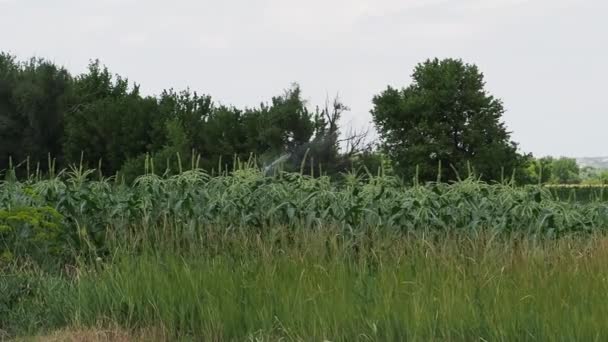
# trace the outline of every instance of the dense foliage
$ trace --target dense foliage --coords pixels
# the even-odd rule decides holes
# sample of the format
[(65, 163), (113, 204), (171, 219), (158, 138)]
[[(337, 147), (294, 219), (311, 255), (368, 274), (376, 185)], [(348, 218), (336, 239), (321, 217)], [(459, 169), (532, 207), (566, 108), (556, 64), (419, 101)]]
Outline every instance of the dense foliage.
[(487, 93), (483, 76), (476, 66), (467, 64), (459, 60), (449, 59), (443, 60), (433, 59), (418, 65), (414, 71), (412, 84), (401, 90), (390, 87), (373, 99), (374, 106), (372, 114), (383, 141), (383, 147), (395, 162), (398, 169), (409, 179), (417, 175), (421, 179), (430, 181), (436, 179), (439, 169), (444, 180), (455, 180), (459, 178), (458, 171), (462, 172), (472, 167), (478, 175), (487, 180), (500, 180), (506, 173), (508, 177), (522, 166), (523, 158), (517, 152), (517, 145), (510, 140), (510, 135), (501, 119), (504, 110), (502, 102)]
[[(209, 96), (187, 91), (166, 90), (158, 96), (143, 96), (137, 87), (93, 61), (85, 74), (74, 76), (44, 59), (20, 63), (7, 54), (0, 54), (0, 340), (64, 328), (101, 329), (92, 340), (129, 340), (132, 334), (143, 340), (468, 340), (597, 340), (606, 334), (606, 235), (608, 217), (608, 178), (604, 171), (579, 167), (573, 159), (521, 157), (500, 120), (503, 103), (484, 92), (483, 76), (476, 67), (455, 59), (426, 61), (415, 69), (413, 85), (402, 90), (388, 89), (374, 99), (374, 116), (384, 142), (379, 151), (362, 143), (364, 135), (341, 137), (338, 122), (348, 108), (337, 99), (311, 112), (296, 85), (258, 107), (242, 109), (215, 104)], [(60, 336), (50, 340), (90, 340), (84, 336)], [(115, 328), (123, 334), (104, 335)]]
[(199, 156), (198, 166), (214, 175), (232, 167), (235, 159), (245, 160), (254, 155), (257, 166), (268, 166), (278, 159), (286, 159), (284, 170), (299, 171), (303, 162), (305, 173), (312, 175), (326, 174), (335, 179), (340, 173), (363, 168), (375, 173), (381, 166), (385, 173), (397, 176), (410, 183), (414, 177), (421, 181), (453, 180), (475, 174), (484, 180), (503, 181), (514, 176), (518, 184), (607, 184), (608, 174), (604, 170), (588, 167), (580, 168), (574, 159), (545, 157), (537, 160), (530, 155), (520, 155), (500, 119), (504, 111), (502, 103), (484, 90), (483, 76), (476, 67), (454, 59), (430, 60), (417, 66), (410, 86), (401, 90), (389, 88), (374, 98), (373, 116), (382, 140), (378, 146), (366, 140), (362, 132), (340, 132), (339, 121), (349, 108), (337, 99), (311, 111), (297, 84), (257, 107), (241, 109), (214, 103), (211, 97), (190, 91), (165, 90), (159, 96), (145, 96), (140, 93), (139, 86), (118, 75), (113, 75), (97, 61), (92, 62), (86, 72), (76, 76), (48, 61), (39, 59), (19, 63), (12, 55), (0, 54), (0, 177), (13, 168), (19, 178), (35, 172), (48, 173), (55, 169), (82, 164), (107, 176), (119, 175), (129, 182), (145, 172), (145, 159), (151, 156), (156, 172), (174, 174), (180, 172), (179, 160)]
[[(452, 184), (432, 183), (410, 187), (403, 185), (394, 177), (347, 174), (340, 183), (332, 183), (328, 177), (313, 178), (299, 173), (280, 173), (275, 177), (266, 177), (261, 169), (245, 167), (221, 176), (211, 177), (202, 170), (192, 170), (164, 178), (154, 174), (140, 176), (132, 186), (101, 179), (95, 180), (95, 171), (73, 170), (50, 179), (32, 179), (26, 182), (10, 181), (0, 183), (0, 207), (8, 209), (0, 212), (1, 245), (5, 256), (23, 253), (18, 247), (30, 241), (50, 240), (41, 245), (61, 250), (102, 254), (106, 253), (108, 233), (123, 234), (131, 231), (134, 225), (152, 226), (172, 225), (183, 238), (201, 236), (209, 226), (244, 229), (259, 232), (275, 227), (310, 229), (326, 226), (338, 227), (345, 232), (357, 232), (369, 228), (400, 232), (419, 231), (452, 231), (479, 232), (489, 230), (503, 233), (520, 232), (543, 236), (557, 236), (565, 233), (598, 231), (608, 228), (608, 202), (601, 196), (579, 201), (560, 200), (551, 189), (536, 186), (516, 187), (509, 184), (491, 185), (471, 179)], [(63, 231), (54, 231), (59, 224)]]
[(576, 185), (574, 184), (590, 185), (608, 185), (608, 170), (604, 169), (587, 166), (583, 167), (579, 166), (576, 159), (564, 157), (557, 158), (549, 157), (545, 157), (537, 159), (528, 156), (526, 163), (526, 167), (518, 172), (517, 177), (520, 183), (527, 184)]
[(119, 76), (114, 76), (97, 61), (90, 64), (87, 73), (75, 76), (45, 60), (34, 60), (24, 63), (18, 62), (10, 55), (0, 53), (0, 172), (16, 167), (18, 175), (29, 174), (28, 168), (48, 172), (50, 168), (58, 168), (76, 164), (98, 169), (104, 175), (111, 176), (119, 172), (130, 181), (144, 173), (144, 161), (147, 154), (152, 155), (160, 172), (177, 173), (177, 152), (186, 160), (194, 152), (201, 157), (200, 166), (208, 171), (231, 168), (235, 157), (246, 159), (254, 153), (262, 164), (268, 164), (281, 155), (289, 154), (292, 168), (296, 168), (305, 151), (328, 171), (337, 173), (352, 165), (343, 161), (351, 156), (339, 156), (337, 120), (347, 108), (336, 99), (333, 108), (325, 107), (310, 112), (297, 84), (275, 97), (268, 104), (262, 103), (259, 107), (242, 109), (215, 104), (209, 96), (187, 90), (183, 91), (165, 90), (158, 96), (142, 96), (138, 86)]

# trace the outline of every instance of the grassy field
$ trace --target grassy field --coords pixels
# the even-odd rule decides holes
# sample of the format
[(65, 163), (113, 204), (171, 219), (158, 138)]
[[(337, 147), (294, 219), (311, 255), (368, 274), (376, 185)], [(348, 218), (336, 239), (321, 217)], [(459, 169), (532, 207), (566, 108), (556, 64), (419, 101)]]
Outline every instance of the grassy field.
[(7, 334), (34, 335), (67, 327), (106, 329), (117, 326), (135, 336), (148, 330), (167, 339), (201, 340), (330, 340), (334, 341), (371, 340), (469, 340), (600, 341), (608, 334), (605, 318), (608, 313), (608, 239), (602, 236), (564, 237), (558, 240), (535, 241), (525, 237), (470, 236), (418, 233), (396, 236), (375, 232), (356, 238), (345, 238), (335, 229), (325, 227), (321, 230), (286, 234), (283, 228), (264, 236), (233, 232), (228, 234), (217, 231), (208, 241), (217, 247), (179, 252), (172, 247), (163, 248), (147, 246), (117, 250), (111, 258), (70, 270), (64, 275), (54, 275), (22, 267), (18, 274), (5, 276), (4, 282), (12, 277), (13, 286), (28, 290), (1, 319)]
[(599, 199), (582, 202), (558, 200), (548, 190), (537, 187), (520, 188), (505, 184), (489, 185), (468, 179), (458, 183), (405, 187), (387, 176), (346, 177), (340, 185), (291, 173), (268, 179), (255, 170), (244, 170), (222, 177), (209, 177), (201, 172), (189, 172), (167, 179), (151, 175), (140, 178), (133, 187), (91, 178), (90, 173), (75, 170), (70, 174), (24, 182), (8, 181), (0, 184), (0, 268), (0, 339), (18, 338), (28, 340), (231, 340), (272, 341), (276, 340), (385, 341), (516, 341), (603, 341), (608, 335), (605, 319), (608, 313), (608, 203)]

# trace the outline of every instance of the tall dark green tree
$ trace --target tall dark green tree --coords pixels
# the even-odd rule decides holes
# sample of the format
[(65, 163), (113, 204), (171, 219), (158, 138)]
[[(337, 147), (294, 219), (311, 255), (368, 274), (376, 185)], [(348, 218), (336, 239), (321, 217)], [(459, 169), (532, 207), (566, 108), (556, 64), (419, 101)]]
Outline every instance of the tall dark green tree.
[(16, 86), (19, 69), (12, 56), (5, 54), (0, 54), (0, 148), (0, 170), (7, 169), (10, 157), (16, 157), (15, 154), (20, 153), (20, 143), (22, 139), (22, 129), (23, 121), (17, 111), (13, 98), (13, 90)]
[(253, 153), (268, 162), (282, 154), (289, 153), (296, 156), (304, 152), (315, 131), (315, 125), (312, 115), (307, 108), (299, 86), (295, 83), (291, 88), (287, 89), (282, 95), (273, 97), (270, 104), (262, 103), (260, 107), (245, 110), (242, 116), (243, 129), (242, 133), (245, 139), (244, 149), (247, 154)]
[(181, 92), (165, 91), (159, 96), (141, 96), (138, 86), (111, 72), (97, 61), (91, 63), (84, 74), (73, 77), (65, 70), (47, 61), (34, 59), (24, 63), (7, 54), (0, 54), (0, 173), (9, 166), (10, 158), (15, 166), (28, 159), (32, 168), (39, 161), (44, 172), (48, 154), (57, 160), (58, 169), (83, 162), (85, 168), (96, 168), (101, 161), (101, 172), (106, 175), (113, 175), (120, 170), (125, 179), (131, 180), (144, 172), (145, 161), (152, 157), (157, 172), (175, 172), (179, 170), (176, 155), (187, 165), (193, 151), (201, 156), (199, 166), (208, 170), (219, 167), (231, 169), (234, 155), (243, 160), (255, 154), (259, 163), (264, 165), (288, 154), (287, 170), (297, 170), (306, 158), (306, 171), (322, 165), (324, 173), (336, 174), (346, 169), (355, 149), (347, 147), (347, 153), (340, 149), (341, 145), (358, 146), (362, 136), (354, 136), (341, 141), (338, 123), (342, 114), (347, 108), (338, 100), (315, 112), (309, 111), (299, 86), (295, 84), (283, 93), (258, 107), (241, 109), (230, 106), (214, 105), (210, 97), (186, 90)]
[(382, 146), (395, 163), (396, 170), (402, 175), (409, 178), (414, 177), (418, 168), (419, 180), (431, 181), (437, 178), (440, 163), (443, 180), (453, 180), (459, 176), (466, 176), (470, 165), (475, 174), (486, 180), (499, 180), (503, 175), (510, 176), (515, 169), (520, 167), (523, 161), (501, 118), (505, 111), (502, 102), (489, 94), (485, 89), (484, 76), (475, 65), (468, 64), (456, 59), (433, 59), (417, 65), (412, 75), (413, 81), (411, 85), (402, 89), (388, 88), (380, 94), (374, 97), (372, 115), (382, 140)]
[(75, 80), (74, 87), (74, 104), (66, 114), (66, 121), (64, 145), (65, 158), (72, 163), (78, 163), (82, 155), (87, 167), (96, 167), (100, 161), (105, 174), (114, 174), (123, 164), (128, 159), (150, 151), (160, 149), (166, 140), (165, 123), (167, 115), (159, 110), (157, 99), (153, 97), (141, 97), (137, 85), (130, 87), (128, 81), (119, 77), (113, 78), (106, 68), (101, 68), (98, 62), (90, 64), (88, 73), (82, 75)]
[(7, 168), (9, 156), (16, 163), (24, 162), (28, 157), (33, 166), (40, 161), (40, 167), (44, 170), (48, 165), (46, 161), (49, 154), (60, 158), (63, 133), (64, 113), (69, 105), (71, 92), (71, 77), (67, 71), (41, 59), (33, 59), (25, 63), (17, 63), (12, 56), (5, 54), (0, 54), (0, 170)]
[[(305, 102), (302, 98), (301, 90), (299, 86), (295, 84), (281, 95), (273, 97), (270, 105), (266, 104), (262, 104), (259, 108), (250, 110), (248, 121), (257, 120), (264, 126), (259, 126), (257, 141), (263, 143), (257, 150), (260, 152), (272, 151), (278, 153), (291, 150), (309, 142), (314, 132), (314, 125), (312, 119), (312, 115), (308, 110)], [(250, 129), (249, 133), (254, 133)]]

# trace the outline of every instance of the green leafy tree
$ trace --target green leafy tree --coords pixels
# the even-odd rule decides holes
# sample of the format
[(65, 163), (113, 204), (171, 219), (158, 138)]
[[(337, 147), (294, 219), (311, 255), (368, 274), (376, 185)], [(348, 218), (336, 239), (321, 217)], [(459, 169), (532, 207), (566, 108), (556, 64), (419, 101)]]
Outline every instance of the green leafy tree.
[(103, 174), (111, 175), (121, 168), (125, 161), (149, 151), (161, 149), (167, 139), (164, 126), (169, 114), (161, 111), (156, 98), (150, 97), (141, 97), (137, 86), (129, 87), (128, 80), (118, 77), (114, 80), (106, 68), (101, 68), (96, 61), (90, 65), (89, 72), (76, 79), (75, 84), (75, 105), (66, 115), (65, 138), (63, 148), (66, 159), (73, 163), (78, 163), (82, 155), (86, 166), (95, 168), (101, 160)]
[(182, 122), (177, 118), (172, 118), (166, 122), (165, 127), (167, 138), (167, 142), (165, 146), (159, 150), (139, 155), (126, 161), (118, 173), (120, 180), (124, 181), (128, 184), (132, 183), (137, 177), (146, 173), (152, 173), (160, 175), (172, 175), (184, 170), (188, 170), (192, 167), (191, 162), (191, 143)]
[(13, 98), (13, 90), (16, 86), (19, 72), (19, 67), (12, 56), (5, 54), (0, 54), (0, 143), (0, 170), (6, 169), (9, 165), (9, 157), (17, 157), (22, 152), (20, 149), (20, 143), (22, 139), (22, 132), (23, 120), (17, 111)]
[[(213, 110), (205, 123), (203, 131), (203, 144), (199, 147), (203, 152), (202, 156), (208, 156), (207, 158), (210, 164), (207, 168), (213, 168), (232, 169), (234, 157), (245, 159), (249, 152), (256, 152), (252, 150), (248, 150), (246, 143), (246, 137), (243, 126), (243, 115), (242, 111), (231, 107), (221, 106)], [(218, 166), (221, 158), (222, 165)]]
[(206, 95), (200, 95), (195, 92), (188, 90), (177, 92), (170, 90), (164, 90), (159, 99), (160, 110), (163, 118), (176, 119), (181, 123), (189, 142), (190, 148), (203, 151), (205, 143), (205, 127), (207, 123), (212, 115), (215, 108), (211, 97)]
[[(309, 111), (297, 84), (257, 107), (242, 109), (229, 106), (215, 106), (210, 97), (189, 91), (165, 91), (159, 96), (141, 96), (138, 86), (119, 76), (111, 73), (97, 61), (92, 62), (84, 74), (73, 77), (65, 70), (43, 60), (33, 59), (24, 63), (7, 54), (0, 54), (0, 173), (10, 166), (9, 159), (14, 166), (27, 160), (32, 169), (38, 161), (44, 173), (48, 154), (57, 160), (57, 170), (82, 161), (84, 167), (94, 168), (100, 165), (102, 175), (114, 175), (119, 169), (126, 178), (132, 179), (144, 171), (144, 162), (154, 160), (158, 172), (167, 169), (176, 172), (174, 156), (179, 154), (184, 162), (191, 158), (193, 151), (201, 157), (199, 166), (209, 170), (221, 163), (223, 168), (231, 169), (234, 155), (244, 161), (253, 153), (261, 164), (274, 161), (280, 156), (288, 156), (289, 169), (295, 171), (302, 165), (314, 172), (322, 165), (324, 174), (334, 175), (353, 167), (357, 153), (362, 151), (363, 135), (353, 133), (342, 137), (338, 123), (348, 108), (337, 99), (314, 112)], [(17, 168), (17, 177), (25, 174)]]
[(288, 153), (292, 155), (292, 167), (299, 166), (299, 162), (303, 156), (315, 132), (315, 123), (314, 118), (307, 108), (299, 86), (295, 83), (291, 88), (287, 89), (282, 95), (273, 97), (270, 104), (261, 104), (259, 108), (246, 109), (242, 114), (241, 121), (243, 125), (244, 147), (245, 154), (254, 153), (261, 158), (262, 163), (270, 162), (282, 154)]
[(570, 158), (563, 157), (558, 159), (553, 160), (551, 167), (551, 182), (558, 184), (576, 184), (581, 182), (580, 174), (580, 169), (575, 158)]
[(513, 171), (522, 166), (524, 159), (517, 152), (517, 146), (510, 138), (510, 134), (501, 120), (504, 110), (502, 102), (492, 96), (484, 89), (485, 84), (483, 75), (475, 65), (465, 64), (461, 60), (451, 59), (440, 60), (436, 59), (426, 61), (416, 67), (412, 76), (413, 82), (410, 86), (401, 90), (389, 87), (379, 95), (374, 97), (372, 115), (383, 142), (382, 146), (394, 162), (398, 172), (408, 178), (416, 176), (417, 167), (420, 180), (437, 180), (438, 167), (440, 163), (443, 180), (453, 180), (457, 178), (456, 170), (465, 175), (469, 164), (477, 175), (486, 180), (499, 180), (504, 176), (509, 177)]
[(518, 184), (545, 184), (551, 182), (552, 178), (552, 165), (554, 161), (554, 158), (549, 156), (540, 158), (534, 158), (531, 156), (529, 156), (526, 161), (525, 167), (518, 171)]
[(283, 95), (273, 97), (270, 105), (263, 104), (258, 108), (247, 110), (244, 116), (244, 120), (246, 124), (246, 131), (250, 141), (255, 147), (252, 152), (264, 153), (269, 152), (277, 154), (287, 151), (291, 151), (309, 142), (314, 132), (314, 124), (312, 114), (308, 111), (299, 86), (296, 84), (285, 91)]
[(57, 67), (52, 63), (39, 59), (33, 59), (25, 63), (17, 63), (12, 56), (5, 54), (0, 54), (0, 170), (7, 168), (9, 157), (15, 162), (20, 163), (29, 158), (32, 164), (40, 162), (43, 170), (48, 164), (42, 162), (47, 160), (47, 155), (60, 156), (63, 133), (64, 113), (69, 104), (71, 91), (71, 77), (67, 71)]

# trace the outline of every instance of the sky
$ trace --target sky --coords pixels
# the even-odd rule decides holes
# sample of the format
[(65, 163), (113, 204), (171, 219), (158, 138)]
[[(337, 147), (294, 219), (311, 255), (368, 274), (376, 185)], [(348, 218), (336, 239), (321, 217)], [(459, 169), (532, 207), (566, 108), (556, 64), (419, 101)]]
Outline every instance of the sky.
[(343, 118), (343, 130), (371, 127), (371, 98), (389, 86), (403, 88), (411, 83), (411, 73), (416, 64), (430, 58), (460, 58), (479, 67), (485, 76), (487, 91), (504, 101), (506, 112), (503, 119), (521, 150), (539, 156), (608, 156), (608, 107), (605, 103), (608, 75), (608, 0), (224, 0), (220, 1), (184, 0), (0, 0), (0, 50), (21, 58), (42, 57), (64, 66), (73, 73), (83, 73), (91, 59), (98, 59), (113, 72), (137, 82), (145, 94), (158, 94), (165, 88), (183, 89), (187, 87), (198, 92), (211, 95), (216, 102), (241, 107), (258, 105), (298, 82), (311, 108), (337, 95), (352, 109)]

